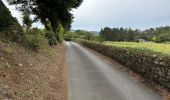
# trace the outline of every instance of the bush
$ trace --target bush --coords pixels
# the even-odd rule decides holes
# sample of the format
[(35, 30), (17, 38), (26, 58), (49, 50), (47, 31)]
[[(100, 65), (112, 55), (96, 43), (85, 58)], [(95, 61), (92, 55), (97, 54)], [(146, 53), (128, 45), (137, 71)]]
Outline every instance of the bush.
[(39, 34), (43, 34), (40, 29), (36, 28), (31, 28), (33, 29), (29, 29), (26, 33), (26, 34), (33, 35)]
[(145, 50), (147, 51), (141, 49), (127, 48), (113, 46), (109, 46), (102, 44), (94, 42), (91, 42), (79, 40), (78, 42), (85, 46), (86, 46), (99, 52), (117, 61), (133, 70), (138, 73), (142, 76), (151, 81), (155, 82), (164, 87), (170, 90), (170, 56), (165, 56), (157, 55), (148, 50)]
[(46, 39), (47, 38), (49, 45), (51, 45), (52, 46), (57, 44), (57, 40), (54, 32), (50, 31), (47, 31), (45, 34)]
[(170, 32), (166, 32), (168, 33), (161, 34), (157, 37), (156, 42), (160, 43), (163, 42), (170, 42)]
[(105, 39), (103, 37), (99, 36), (100, 37), (96, 37), (95, 40), (96, 41), (100, 42), (98, 43), (103, 43)]
[(26, 47), (27, 48), (32, 50), (37, 51), (40, 49), (42, 40), (42, 37), (40, 33), (35, 32), (34, 34), (25, 33), (25, 40), (24, 44)]

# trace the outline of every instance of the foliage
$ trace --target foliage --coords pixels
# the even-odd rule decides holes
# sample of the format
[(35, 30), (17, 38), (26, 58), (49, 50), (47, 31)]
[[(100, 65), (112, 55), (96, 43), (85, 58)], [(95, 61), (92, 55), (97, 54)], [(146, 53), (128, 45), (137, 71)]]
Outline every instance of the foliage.
[(29, 49), (36, 51), (38, 51), (40, 49), (42, 40), (43, 38), (43, 34), (40, 32), (41, 31), (36, 28), (33, 29), (30, 29), (29, 31), (24, 34), (24, 38), (25, 36), (24, 41), (24, 46)]
[(89, 40), (93, 40), (97, 37), (95, 35), (87, 31), (79, 30), (74, 31), (76, 32), (66, 32), (65, 36), (64, 34), (65, 38), (69, 39), (67, 38), (77, 38)]
[(7, 29), (15, 22), (15, 18), (13, 18), (8, 8), (6, 8), (6, 7), (1, 0), (0, 1), (0, 31), (3, 31)]
[(75, 33), (76, 34), (78, 35), (78, 38), (89, 40), (94, 40), (96, 36), (94, 34), (87, 31), (80, 30), (76, 30)]
[(126, 41), (131, 42), (136, 41), (140, 39), (147, 40), (145, 41), (160, 42), (169, 42), (170, 26), (166, 26), (164, 27), (160, 27), (147, 29), (143, 31), (137, 30), (139, 29), (134, 30), (125, 28), (114, 28), (112, 29), (108, 27), (106, 27), (100, 31), (100, 36), (104, 37), (106, 39), (104, 40), (111, 41)]
[(22, 43), (23, 41), (23, 32), (22, 28), (16, 19), (17, 18), (12, 17), (12, 16), (9, 10), (4, 4), (2, 1), (3, 0), (0, 0), (0, 32), (1, 32), (0, 36), (4, 38), (6, 40), (15, 41), (13, 42)]
[(169, 32), (162, 34), (161, 33), (158, 37), (157, 35), (156, 42), (169, 42), (170, 40), (170, 30)]
[(52, 46), (57, 44), (57, 40), (54, 32), (50, 31), (47, 31), (45, 34), (46, 39), (47, 38), (49, 45), (51, 45)]
[(22, 11), (28, 11), (32, 14), (35, 15), (35, 21), (40, 20), (45, 26), (47, 30), (49, 29), (47, 24), (50, 20), (50, 23), (55, 34), (56, 32), (57, 34), (58, 23), (60, 23), (64, 28), (65, 29), (69, 29), (71, 26), (72, 21), (73, 17), (73, 16), (70, 11), (74, 8), (75, 8), (79, 7), (82, 2), (82, 0), (49, 0), (51, 1), (47, 0), (8, 0), (8, 2), (12, 5), (17, 5), (19, 10)]
[(98, 36), (93, 33), (86, 31), (81, 30), (77, 30), (74, 32), (66, 32), (66, 34), (64, 34), (65, 40), (71, 41), (70, 40), (78, 38), (81, 39), (93, 41), (97, 41), (101, 43), (105, 42), (104, 41), (104, 38), (102, 36)]
[(111, 42), (107, 41), (105, 42), (104, 43), (104, 44), (118, 47), (122, 47), (126, 48), (127, 47), (137, 49), (138, 51), (151, 52), (158, 54), (165, 55), (170, 55), (170, 44), (162, 44), (149, 42), (143, 43), (129, 42)]
[(42, 33), (41, 29), (36, 28), (33, 28), (29, 29), (26, 33), (26, 34), (33, 35), (39, 34), (43, 34), (43, 31)]
[(59, 24), (57, 30), (58, 30), (58, 34), (55, 34), (56, 38), (58, 41), (59, 42), (63, 42), (64, 37), (63, 39), (64, 35), (63, 37), (64, 33), (64, 29), (60, 23), (57, 24)]
[(64, 38), (67, 39), (78, 38), (79, 37), (78, 34), (74, 33), (76, 32), (71, 32), (69, 31), (64, 34)]
[(31, 20), (30, 15), (29, 13), (23, 13), (23, 25), (26, 29), (26, 31), (28, 31), (32, 25), (33, 21)]
[(165, 26), (165, 27), (151, 28), (144, 31), (143, 32), (141, 38), (142, 38), (149, 41), (158, 42), (163, 42), (170, 41), (168, 38), (170, 33), (170, 26)]
[(96, 36), (94, 40), (95, 41), (100, 42), (98, 43), (103, 43), (105, 39), (104, 38), (100, 36)]
[(125, 28), (127, 29), (121, 28), (114, 28), (112, 29), (108, 27), (103, 28), (105, 29), (101, 29), (100, 34), (100, 36), (105, 38), (105, 40), (110, 41), (136, 41), (141, 32), (142, 31), (137, 30), (133, 30), (129, 28), (130, 29)]

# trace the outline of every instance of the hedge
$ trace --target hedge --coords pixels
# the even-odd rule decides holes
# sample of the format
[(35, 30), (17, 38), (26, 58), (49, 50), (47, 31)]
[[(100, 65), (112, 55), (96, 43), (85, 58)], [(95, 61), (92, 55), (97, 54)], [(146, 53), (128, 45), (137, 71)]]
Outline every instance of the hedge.
[(156, 83), (170, 90), (170, 56), (166, 56), (155, 54), (151, 52), (147, 51), (141, 51), (136, 49), (130, 48), (124, 48), (120, 47), (110, 46), (95, 42), (92, 42), (81, 40), (76, 41), (83, 45), (92, 49), (96, 50), (96, 51), (101, 53), (115, 60), (129, 68), (136, 72), (142, 76), (146, 79)]

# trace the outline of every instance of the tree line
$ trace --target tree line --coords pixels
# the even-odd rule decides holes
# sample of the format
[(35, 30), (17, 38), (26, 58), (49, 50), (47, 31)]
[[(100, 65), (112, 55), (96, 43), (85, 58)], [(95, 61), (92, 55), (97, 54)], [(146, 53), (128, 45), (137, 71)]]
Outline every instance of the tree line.
[(101, 30), (98, 35), (94, 34), (93, 32), (82, 30), (77, 30), (73, 32), (74, 31), (67, 32), (64, 36), (66, 39), (75, 38), (83, 39), (88, 40), (103, 42), (104, 41), (118, 41), (135, 42), (141, 42), (146, 41), (159, 42), (157, 43), (164, 42), (170, 42), (170, 26), (166, 26), (164, 27), (160, 27), (147, 29), (143, 31), (138, 29), (124, 28), (112, 28), (106, 27), (102, 29)]
[(151, 28), (143, 31), (136, 29), (135, 30), (130, 28), (112, 28), (106, 27), (102, 29), (101, 29), (100, 33), (100, 37), (102, 37), (107, 41), (138, 41), (140, 39), (147, 40), (145, 41), (160, 42), (170, 42), (170, 26), (167, 26), (163, 27)]

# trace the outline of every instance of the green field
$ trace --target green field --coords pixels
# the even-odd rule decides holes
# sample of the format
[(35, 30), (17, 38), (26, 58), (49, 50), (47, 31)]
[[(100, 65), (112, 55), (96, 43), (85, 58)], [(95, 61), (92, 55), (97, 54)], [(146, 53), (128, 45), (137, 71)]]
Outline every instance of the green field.
[(130, 48), (139, 49), (148, 50), (153, 52), (158, 53), (165, 55), (170, 55), (170, 44), (163, 44), (148, 42), (143, 43), (131, 42), (115, 42), (105, 41), (104, 44), (109, 45), (120, 47), (126, 47), (124, 48), (129, 47)]

